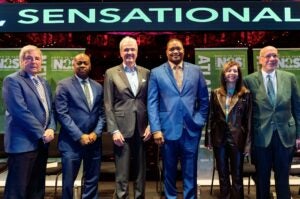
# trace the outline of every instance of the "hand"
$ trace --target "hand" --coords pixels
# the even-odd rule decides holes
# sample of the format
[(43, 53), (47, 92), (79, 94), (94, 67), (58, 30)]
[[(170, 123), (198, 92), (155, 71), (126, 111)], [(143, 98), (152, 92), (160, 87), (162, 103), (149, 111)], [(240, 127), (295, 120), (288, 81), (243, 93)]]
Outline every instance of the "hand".
[(82, 146), (84, 146), (90, 144), (90, 142), (89, 135), (87, 134), (83, 134), (80, 139), (80, 142)]
[(124, 145), (125, 140), (121, 132), (117, 131), (119, 132), (115, 132), (113, 135), (113, 141), (116, 145), (120, 147)]
[(300, 138), (297, 138), (296, 141), (296, 147), (297, 151), (300, 151)]
[(150, 127), (148, 125), (147, 128), (146, 128), (144, 133), (143, 136), (144, 137), (143, 140), (144, 142), (148, 141), (151, 137), (152, 135), (150, 131)]
[(54, 138), (54, 130), (52, 129), (46, 129), (44, 133), (42, 138), (44, 143), (47, 143), (51, 142)]
[(97, 139), (97, 134), (95, 132), (91, 132), (89, 135), (90, 144), (93, 144)]
[(212, 145), (207, 145), (206, 148), (210, 151), (212, 151), (213, 148)]
[(162, 132), (161, 131), (157, 131), (153, 133), (153, 137), (156, 144), (160, 145), (159, 146), (164, 144), (164, 137)]

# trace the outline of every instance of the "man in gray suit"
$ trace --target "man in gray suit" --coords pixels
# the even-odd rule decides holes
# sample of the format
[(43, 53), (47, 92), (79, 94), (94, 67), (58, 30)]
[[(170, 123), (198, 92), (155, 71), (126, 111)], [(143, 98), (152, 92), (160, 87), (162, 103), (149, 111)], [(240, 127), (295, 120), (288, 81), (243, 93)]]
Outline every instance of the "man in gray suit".
[(289, 186), (289, 172), (295, 148), (296, 139), (299, 140), (300, 136), (300, 94), (298, 85), (294, 74), (277, 69), (279, 59), (278, 56), (278, 50), (272, 46), (266, 46), (260, 50), (259, 61), (261, 68), (258, 72), (251, 74), (244, 79), (245, 85), (249, 88), (252, 93), (253, 99), (252, 126), (253, 136), (253, 154), (252, 158), (256, 168), (257, 176), (256, 181), (257, 195), (256, 199), (265, 199), (270, 198), (270, 183), (271, 169), (274, 170), (275, 183), (277, 198), (284, 199), (290, 199), (291, 197)]
[(40, 49), (32, 45), (27, 45), (22, 48), (19, 55), (20, 66), (21, 70), (14, 73), (6, 77), (3, 82), (3, 89), (2, 89), (4, 101), (6, 107), (5, 118), (5, 139), (4, 137), (5, 150), (8, 154), (8, 171), (4, 194), (4, 199), (43, 199), (45, 192), (45, 176), (48, 153), (48, 144), (54, 137), (54, 133), (56, 126), (53, 113), (51, 91), (49, 84), (43, 78), (36, 75), (41, 72), (42, 66), (42, 53)]
[(108, 132), (112, 134), (114, 145), (114, 149), (116, 165), (116, 187), (115, 198), (120, 198), (125, 199), (129, 198), (128, 187), (130, 164), (131, 154), (133, 158), (133, 161), (131, 167), (134, 167), (134, 199), (145, 198), (145, 179), (146, 171), (145, 148), (145, 142), (150, 139), (151, 135), (148, 125), (146, 102), (147, 100), (147, 91), (149, 74), (149, 70), (140, 66), (136, 65), (136, 60), (138, 52), (138, 48), (136, 40), (131, 37), (124, 37), (120, 43), (120, 54), (124, 63), (107, 70), (105, 74), (104, 87), (104, 98)]
[(61, 126), (59, 137), (59, 149), (62, 155), (63, 178), (62, 199), (73, 199), (73, 190), (74, 182), (78, 174), (82, 159), (83, 161), (83, 168), (84, 182), (83, 186), (82, 199), (98, 199), (98, 185), (100, 172), (101, 152), (101, 136), (104, 125), (103, 94), (103, 90), (101, 85), (88, 77), (88, 75), (91, 69), (91, 64), (89, 56), (81, 53), (75, 56), (73, 60), (73, 68), (75, 75), (60, 81), (56, 89), (55, 106), (58, 121), (60, 122)]

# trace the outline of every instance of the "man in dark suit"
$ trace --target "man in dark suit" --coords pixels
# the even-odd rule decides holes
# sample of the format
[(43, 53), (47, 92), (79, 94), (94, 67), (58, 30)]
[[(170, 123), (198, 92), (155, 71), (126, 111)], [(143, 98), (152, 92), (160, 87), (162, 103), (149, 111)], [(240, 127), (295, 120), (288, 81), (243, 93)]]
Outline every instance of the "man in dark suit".
[(63, 179), (62, 198), (67, 199), (73, 199), (73, 190), (74, 182), (78, 174), (82, 159), (83, 161), (83, 170), (84, 180), (82, 198), (85, 199), (98, 199), (98, 186), (101, 158), (101, 136), (104, 125), (103, 94), (103, 90), (101, 85), (88, 77), (88, 75), (91, 69), (91, 64), (89, 56), (85, 54), (77, 54), (73, 60), (73, 68), (75, 75), (59, 82), (56, 90), (55, 103), (57, 118), (61, 125), (59, 137), (59, 149), (62, 155)]
[(261, 66), (260, 70), (248, 76), (244, 79), (245, 85), (249, 88), (252, 93), (253, 99), (252, 126), (253, 144), (253, 154), (252, 158), (255, 164), (257, 176), (256, 183), (257, 193), (257, 199), (265, 199), (270, 198), (270, 183), (271, 169), (273, 168), (274, 171), (275, 183), (277, 198), (284, 199), (290, 199), (291, 195), (289, 187), (289, 172), (295, 147), (296, 139), (300, 139), (300, 98), (299, 87), (294, 74), (288, 72), (277, 70), (278, 62), (278, 50), (272, 46), (268, 46), (260, 49), (259, 62)]
[(184, 50), (182, 42), (177, 39), (171, 39), (167, 44), (166, 54), (168, 61), (151, 71), (149, 82), (148, 97), (148, 112), (150, 127), (155, 141), (158, 145), (162, 145), (164, 172), (164, 181), (166, 198), (176, 198), (177, 193), (176, 186), (177, 163), (179, 158), (181, 163), (184, 188), (183, 192), (184, 198), (196, 198), (197, 186), (197, 167), (198, 147), (202, 129), (205, 124), (208, 112), (209, 100), (207, 86), (203, 75), (199, 66), (183, 61), (184, 55)]
[(19, 55), (19, 59), (21, 70), (14, 73), (6, 77), (3, 82), (3, 89), (2, 89), (4, 101), (6, 107), (5, 118), (5, 139), (4, 137), (5, 150), (8, 154), (8, 171), (4, 194), (5, 199), (15, 198), (22, 199), (43, 199), (45, 192), (45, 176), (48, 153), (48, 144), (54, 137), (54, 132), (56, 127), (53, 114), (51, 91), (50, 87), (45, 80), (37, 75), (41, 70), (42, 66), (42, 53), (40, 49), (32, 45), (27, 45), (22, 48)]
[(106, 70), (104, 85), (104, 98), (108, 132), (112, 133), (114, 145), (114, 150), (116, 165), (116, 187), (115, 198), (120, 198), (125, 199), (129, 198), (128, 187), (130, 164), (131, 154), (133, 158), (133, 161), (131, 167), (134, 167), (134, 199), (140, 199), (145, 198), (145, 180), (146, 170), (145, 147), (145, 142), (150, 139), (151, 135), (149, 128), (147, 128), (148, 123), (147, 114), (147, 107), (146, 107), (149, 70), (140, 66), (136, 65), (136, 60), (138, 52), (138, 48), (136, 40), (131, 37), (124, 37), (120, 43), (120, 54), (124, 63)]

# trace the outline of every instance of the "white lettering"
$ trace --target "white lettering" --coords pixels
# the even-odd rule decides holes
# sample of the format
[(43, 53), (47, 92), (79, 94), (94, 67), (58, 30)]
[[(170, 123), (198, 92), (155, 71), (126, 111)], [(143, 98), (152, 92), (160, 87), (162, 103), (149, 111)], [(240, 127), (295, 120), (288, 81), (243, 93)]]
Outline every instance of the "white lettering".
[(78, 11), (78, 9), (70, 9), (69, 12), (69, 23), (75, 23), (75, 17), (77, 16), (79, 17), (88, 23), (95, 23), (96, 19), (96, 13), (95, 9), (89, 9), (89, 11), (88, 16), (83, 14), (82, 12)]
[(135, 20), (142, 20), (147, 23), (151, 23), (152, 22), (150, 18), (149, 19), (147, 15), (146, 17), (146, 14), (139, 8), (135, 8), (121, 21), (124, 23), (126, 23), (134, 19)]
[(106, 8), (108, 9), (104, 9), (100, 11), (100, 14), (105, 17), (111, 18), (111, 20), (107, 19), (100, 19), (99, 22), (106, 23), (115, 23), (120, 21), (120, 16), (119, 16), (115, 14), (109, 13), (112, 12), (119, 12), (120, 10), (121, 9), (113, 8)]
[(223, 11), (223, 21), (225, 22), (229, 22), (230, 20), (229, 21), (229, 16), (232, 15), (238, 19), (243, 22), (249, 22), (250, 20), (250, 13), (249, 8), (243, 8), (243, 15), (241, 15), (231, 8), (224, 8)]
[(253, 22), (259, 22), (263, 19), (272, 19), (277, 22), (281, 22), (282, 21), (278, 15), (270, 8), (263, 8), (262, 11), (261, 10), (253, 20)]
[(46, 24), (51, 24), (64, 23), (64, 20), (63, 19), (61, 20), (53, 20), (56, 18), (63, 18), (63, 14), (61, 13), (63, 13), (63, 9), (45, 9), (43, 12), (44, 16), (43, 18), (43, 22)]
[[(216, 20), (218, 17), (218, 12), (216, 10), (209, 8), (193, 8), (195, 9), (191, 9), (187, 11), (186, 16), (190, 21), (197, 22), (210, 22)], [(204, 18), (204, 17), (201, 19), (195, 17), (196, 12), (203, 12), (203, 14), (207, 14), (208, 16)], [(200, 15), (200, 13), (197, 14)]]
[(30, 19), (28, 20), (18, 20), (18, 23), (25, 24), (33, 24), (38, 22), (39, 20), (39, 18), (33, 15), (30, 14), (38, 13), (38, 10), (32, 9), (25, 9), (27, 10), (22, 10), (19, 12), (19, 16), (26, 19)]
[(285, 14), (285, 21), (288, 22), (300, 22), (300, 18), (297, 19), (297, 18), (292, 19), (291, 14), (292, 16), (291, 12), (291, 8), (286, 8), (288, 7), (284, 8)]

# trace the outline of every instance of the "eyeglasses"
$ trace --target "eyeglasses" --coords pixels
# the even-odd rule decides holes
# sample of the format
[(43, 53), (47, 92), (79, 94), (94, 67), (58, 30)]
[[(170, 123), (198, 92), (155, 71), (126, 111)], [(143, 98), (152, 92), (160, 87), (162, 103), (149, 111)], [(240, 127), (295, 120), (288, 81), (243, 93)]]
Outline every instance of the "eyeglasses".
[(75, 63), (78, 65), (83, 65), (81, 64), (87, 65), (90, 63), (86, 61), (79, 61)]
[(279, 55), (277, 54), (268, 54), (264, 56), (260, 56), (265, 58), (267, 59), (270, 59), (271, 57), (276, 58), (278, 58)]

